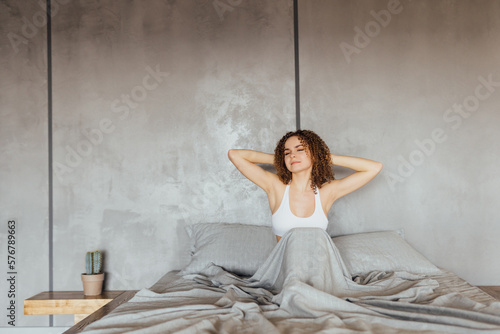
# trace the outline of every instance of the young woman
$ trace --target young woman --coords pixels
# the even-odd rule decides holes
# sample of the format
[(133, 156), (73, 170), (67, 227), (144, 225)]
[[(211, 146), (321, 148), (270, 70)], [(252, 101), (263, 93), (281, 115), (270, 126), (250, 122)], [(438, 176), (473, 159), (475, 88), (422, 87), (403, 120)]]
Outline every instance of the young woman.
[[(362, 158), (343, 156), (331, 154), (328, 147), (317, 134), (309, 130), (298, 130), (294, 132), (288, 132), (278, 143), (275, 149), (274, 155), (251, 150), (237, 149), (229, 150), (228, 157), (240, 172), (246, 177), (264, 190), (267, 194), (272, 215), (272, 226), (278, 240), (291, 229), (297, 227), (318, 227), (326, 230), (328, 223), (327, 215), (331, 207), (336, 200), (362, 187), (375, 177), (382, 170), (382, 163)], [(351, 168), (357, 172), (338, 180), (334, 179), (331, 164)], [(268, 172), (256, 164), (274, 164), (277, 174)]]

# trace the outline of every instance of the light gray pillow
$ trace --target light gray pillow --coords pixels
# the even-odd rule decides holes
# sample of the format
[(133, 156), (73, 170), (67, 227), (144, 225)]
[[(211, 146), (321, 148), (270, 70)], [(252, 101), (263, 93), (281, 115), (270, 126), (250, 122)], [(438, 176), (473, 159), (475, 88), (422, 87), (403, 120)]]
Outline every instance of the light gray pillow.
[(211, 263), (215, 264), (222, 267), (227, 271), (244, 276), (252, 276), (267, 258), (277, 242), (271, 228), (267, 226), (236, 224), (237, 223), (200, 223), (187, 226), (186, 229), (191, 241), (191, 262), (178, 274), (182, 275), (195, 273), (199, 272)]
[(400, 271), (404, 271), (417, 274), (430, 275), (441, 273), (441, 270), (433, 264), (411, 246), (395, 231), (383, 231), (379, 232), (362, 233), (340, 236), (332, 238), (333, 242), (337, 246), (349, 272), (353, 275), (366, 274), (372, 271), (385, 271), (389, 272)]

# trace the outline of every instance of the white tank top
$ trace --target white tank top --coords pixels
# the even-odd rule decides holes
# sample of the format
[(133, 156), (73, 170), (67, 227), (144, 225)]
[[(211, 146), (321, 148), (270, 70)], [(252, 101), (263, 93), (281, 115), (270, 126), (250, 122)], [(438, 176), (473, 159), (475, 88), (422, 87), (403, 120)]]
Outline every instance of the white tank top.
[(276, 212), (272, 216), (272, 228), (275, 235), (282, 236), (292, 228), (303, 227), (317, 227), (326, 230), (328, 223), (328, 219), (323, 210), (320, 199), (319, 190), (316, 188), (315, 201), (315, 211), (311, 216), (303, 218), (295, 216), (291, 211), (289, 203), (289, 183), (286, 187), (280, 206)]

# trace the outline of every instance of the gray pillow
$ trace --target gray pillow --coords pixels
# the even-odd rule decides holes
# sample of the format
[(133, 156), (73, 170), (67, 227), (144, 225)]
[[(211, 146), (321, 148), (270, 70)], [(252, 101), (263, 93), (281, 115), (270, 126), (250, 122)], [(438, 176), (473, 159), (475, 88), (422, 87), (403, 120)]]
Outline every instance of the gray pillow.
[(430, 275), (443, 273), (442, 271), (433, 264), (411, 246), (395, 231), (383, 231), (379, 232), (361, 233), (335, 237), (331, 239), (337, 247), (347, 268), (352, 275), (366, 274), (372, 271), (385, 271), (389, 272), (404, 271), (417, 274)]
[(261, 264), (265, 261), (277, 242), (271, 228), (267, 226), (236, 224), (237, 223), (200, 223), (187, 226), (186, 229), (191, 241), (191, 262), (178, 274), (183, 275), (197, 273), (211, 263), (215, 264), (222, 267), (227, 271), (244, 276), (252, 276), (257, 270)]

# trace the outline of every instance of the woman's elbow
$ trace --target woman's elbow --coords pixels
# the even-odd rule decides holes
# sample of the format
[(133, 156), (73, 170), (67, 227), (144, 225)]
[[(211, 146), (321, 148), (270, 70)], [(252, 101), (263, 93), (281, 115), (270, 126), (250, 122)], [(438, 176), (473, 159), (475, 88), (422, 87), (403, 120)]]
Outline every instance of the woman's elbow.
[(234, 159), (237, 155), (238, 154), (238, 150), (236, 149), (232, 149), (228, 150), (228, 156), (229, 160), (234, 161)]
[(381, 162), (377, 162), (375, 168), (375, 170), (377, 174), (380, 173), (380, 172), (383, 168), (383, 164)]

